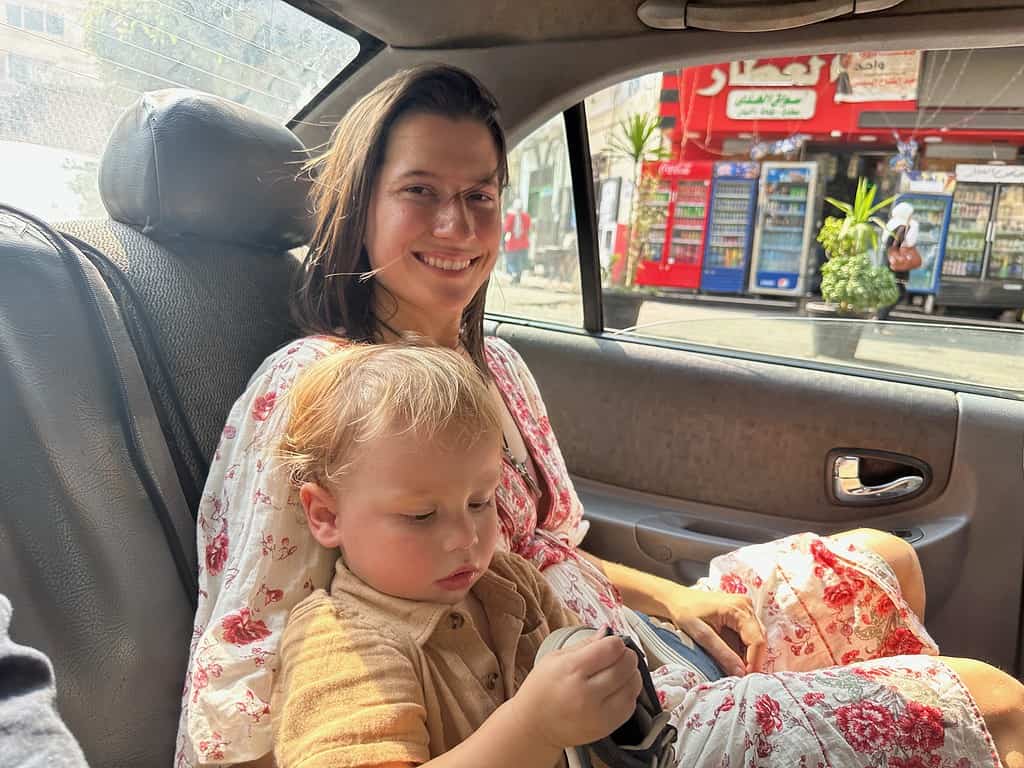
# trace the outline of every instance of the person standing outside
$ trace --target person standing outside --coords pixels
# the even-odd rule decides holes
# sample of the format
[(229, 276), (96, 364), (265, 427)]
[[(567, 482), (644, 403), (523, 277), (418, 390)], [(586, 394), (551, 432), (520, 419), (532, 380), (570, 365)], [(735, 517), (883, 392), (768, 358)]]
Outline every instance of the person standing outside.
[(916, 247), (918, 232), (918, 222), (913, 219), (914, 209), (910, 203), (902, 202), (894, 206), (891, 216), (885, 227), (886, 240), (885, 245), (886, 263), (894, 276), (899, 294), (895, 303), (879, 309), (878, 320), (885, 321), (894, 307), (904, 301), (910, 276), (910, 271), (921, 266), (922, 259)]
[(511, 208), (506, 215), (503, 228), (503, 239), (506, 258), (506, 268), (511, 277), (512, 284), (519, 284), (524, 270), (526, 270), (530, 240), (531, 217), (523, 208), (522, 200), (516, 197)]

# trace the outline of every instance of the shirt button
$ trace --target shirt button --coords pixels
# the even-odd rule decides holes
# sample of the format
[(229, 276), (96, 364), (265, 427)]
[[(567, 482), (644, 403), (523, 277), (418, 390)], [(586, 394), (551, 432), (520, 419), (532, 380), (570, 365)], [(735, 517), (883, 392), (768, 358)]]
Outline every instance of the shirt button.
[(451, 613), (449, 616), (449, 625), (451, 629), (456, 630), (461, 629), (464, 625), (465, 621), (463, 616), (458, 613)]
[(491, 673), (486, 677), (485, 681), (485, 685), (487, 689), (493, 691), (496, 687), (498, 683), (499, 679), (499, 675), (496, 673)]

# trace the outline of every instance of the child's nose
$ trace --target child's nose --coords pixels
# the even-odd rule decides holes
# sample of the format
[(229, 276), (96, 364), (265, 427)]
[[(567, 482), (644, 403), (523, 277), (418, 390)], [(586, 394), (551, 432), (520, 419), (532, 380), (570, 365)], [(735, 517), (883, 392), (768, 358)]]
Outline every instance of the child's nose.
[(453, 524), (447, 536), (446, 549), (449, 551), (456, 551), (464, 549), (468, 549), (477, 543), (479, 539), (475, 520), (468, 514), (464, 514)]

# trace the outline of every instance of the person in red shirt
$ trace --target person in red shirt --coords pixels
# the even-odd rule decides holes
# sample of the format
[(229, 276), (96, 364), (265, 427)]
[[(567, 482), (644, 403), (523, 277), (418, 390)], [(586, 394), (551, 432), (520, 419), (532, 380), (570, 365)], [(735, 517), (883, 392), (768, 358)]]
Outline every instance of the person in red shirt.
[(517, 198), (506, 215), (503, 228), (504, 236), (504, 248), (506, 259), (506, 268), (512, 279), (512, 284), (519, 284), (523, 273), (527, 266), (529, 247), (529, 240), (531, 221), (529, 214), (523, 210), (522, 201)]

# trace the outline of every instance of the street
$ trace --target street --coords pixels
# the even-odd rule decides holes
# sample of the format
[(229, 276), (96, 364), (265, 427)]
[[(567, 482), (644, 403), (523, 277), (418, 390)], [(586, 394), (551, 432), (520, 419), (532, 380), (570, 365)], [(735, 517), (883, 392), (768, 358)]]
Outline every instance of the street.
[[(895, 371), (921, 376), (975, 384), (1024, 393), (1024, 331), (1019, 323), (970, 323), (949, 317), (948, 322), (920, 322), (921, 315), (908, 309), (892, 313), (890, 323), (866, 322), (854, 360), (842, 360), (843, 365)], [(677, 297), (653, 296), (642, 303), (636, 333), (656, 338), (681, 340), (693, 344), (792, 358), (829, 360), (815, 356), (812, 320), (800, 316), (795, 302), (781, 310), (776, 302), (763, 302), (762, 306), (748, 299), (738, 303), (681, 294)], [(582, 307), (579, 288), (531, 274), (524, 275), (522, 285), (511, 285), (505, 275), (498, 272), (492, 280), (487, 311), (582, 327)]]

